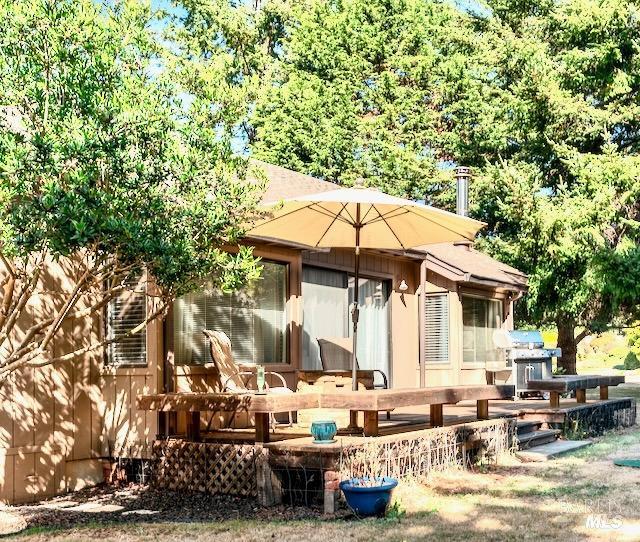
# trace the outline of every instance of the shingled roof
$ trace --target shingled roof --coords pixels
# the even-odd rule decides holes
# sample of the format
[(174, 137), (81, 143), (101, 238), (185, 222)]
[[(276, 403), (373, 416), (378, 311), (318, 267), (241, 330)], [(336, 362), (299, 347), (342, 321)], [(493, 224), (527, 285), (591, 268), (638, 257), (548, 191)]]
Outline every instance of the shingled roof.
[(464, 243), (442, 243), (423, 246), (415, 250), (426, 254), (427, 268), (432, 271), (457, 282), (466, 282), (495, 287), (506, 287), (517, 290), (527, 290), (527, 277), (524, 273), (485, 254), (475, 249), (470, 242)]
[[(255, 159), (251, 159), (250, 164), (250, 175), (257, 169), (265, 176), (268, 182), (267, 187), (262, 199), (262, 203), (274, 203), (283, 200), (304, 195), (329, 191), (338, 189), (340, 186), (334, 183), (325, 181), (278, 166), (274, 165)], [(257, 178), (256, 174), (253, 178)]]
[[(524, 291), (527, 287), (527, 278), (525, 274), (474, 249), (471, 243), (439, 243), (416, 248), (408, 252), (413, 258), (426, 259), (428, 269), (456, 282), (465, 282), (487, 287), (499, 287)], [(263, 203), (273, 203), (281, 200), (314, 193), (324, 192), (341, 188), (337, 184), (325, 181), (252, 158), (251, 163), (252, 169), (259, 169), (266, 178), (268, 183), (263, 199)]]

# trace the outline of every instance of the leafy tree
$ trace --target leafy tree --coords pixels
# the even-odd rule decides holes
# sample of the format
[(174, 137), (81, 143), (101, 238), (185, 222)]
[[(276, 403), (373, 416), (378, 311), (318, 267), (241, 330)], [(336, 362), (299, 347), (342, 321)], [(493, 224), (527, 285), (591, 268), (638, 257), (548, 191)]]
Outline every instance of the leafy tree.
[(494, 91), (485, 84), (490, 79), (492, 66), (474, 52), (479, 46), (491, 59), (491, 49), (487, 41), (474, 35), (471, 18), (448, 3), (419, 0), (306, 0), (293, 5), (272, 72), (272, 81), (258, 94), (255, 113), (250, 118), (255, 133), (249, 142), (254, 156), (329, 180), (349, 185), (360, 176), (389, 193), (420, 199), (436, 200), (451, 185), (451, 170), (444, 171), (440, 164), (462, 158), (468, 165), (481, 164), (482, 147), (504, 136), (493, 121), (494, 113), (484, 93)]
[[(27, 365), (40, 365), (71, 360), (123, 337), (103, 339), (67, 352), (51, 349), (66, 320), (100, 314), (109, 301), (126, 290), (133, 279), (146, 270), (151, 309), (145, 321), (128, 333), (139, 332), (149, 320), (161, 316), (174, 298), (196, 287), (211, 273), (220, 287), (235, 287), (260, 271), (248, 248), (231, 254), (221, 248), (239, 240), (260, 196), (259, 186), (245, 180), (246, 163), (232, 154), (231, 136), (237, 127), (238, 104), (229, 104), (220, 98), (226, 85), (221, 71), (210, 68), (173, 27), (173, 41), (159, 39), (157, 18), (147, 3), (122, 1), (100, 4), (91, 0), (0, 0), (0, 78), (0, 293), (0, 376)], [(50, 272), (53, 267), (64, 270), (68, 284), (49, 296)]]
[(492, 163), (483, 170), (474, 187), (475, 213), (490, 225), (479, 247), (529, 273), (530, 290), (521, 307), (521, 317), (532, 323), (557, 325), (563, 356), (561, 364), (568, 373), (575, 373), (577, 343), (590, 332), (601, 331), (611, 325), (625, 325), (635, 317), (640, 297), (640, 203), (640, 134), (638, 120), (640, 81), (640, 49), (636, 39), (640, 28), (638, 5), (624, 0), (551, 2), (502, 0), (489, 3), (493, 15), (477, 22), (479, 28), (499, 35), (493, 84), (504, 99), (494, 103), (498, 116), (510, 135), (506, 145), (494, 147)]
[(530, 292), (519, 305), (519, 316), (530, 324), (557, 324), (565, 371), (575, 373), (576, 345), (585, 334), (613, 325), (623, 325), (633, 317), (640, 297), (638, 234), (640, 177), (638, 168), (639, 104), (638, 6), (626, 0), (570, 0), (566, 2), (493, 0), (473, 14), (445, 2), (414, 0), (306, 0), (291, 7), (283, 21), (262, 82), (254, 94), (255, 110), (248, 120), (248, 140), (253, 153), (260, 158), (347, 185), (359, 175), (388, 192), (446, 205), (453, 202), (448, 164), (457, 163), (475, 166), (472, 213), (489, 223), (478, 247), (530, 274)]

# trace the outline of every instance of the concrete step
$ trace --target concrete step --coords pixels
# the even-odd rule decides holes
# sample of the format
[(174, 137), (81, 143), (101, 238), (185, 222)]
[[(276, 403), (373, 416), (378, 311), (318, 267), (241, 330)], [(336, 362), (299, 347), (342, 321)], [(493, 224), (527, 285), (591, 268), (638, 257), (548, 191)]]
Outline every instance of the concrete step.
[(530, 449), (531, 447), (553, 442), (556, 441), (560, 434), (560, 430), (550, 429), (545, 430), (537, 430), (519, 435), (518, 436), (518, 450)]
[(582, 440), (577, 441), (565, 440), (556, 440), (556, 441), (544, 444), (516, 452), (516, 455), (521, 459), (528, 461), (546, 461), (554, 458), (560, 455), (583, 448), (592, 444), (592, 441)]
[(542, 423), (541, 421), (531, 420), (519, 420), (517, 423), (517, 434), (520, 435), (533, 432), (541, 428)]

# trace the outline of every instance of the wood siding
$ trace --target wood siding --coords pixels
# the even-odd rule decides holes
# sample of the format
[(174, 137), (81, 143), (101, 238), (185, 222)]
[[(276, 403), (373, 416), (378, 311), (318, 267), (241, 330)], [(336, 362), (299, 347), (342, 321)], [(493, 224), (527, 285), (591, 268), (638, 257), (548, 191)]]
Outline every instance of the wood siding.
[[(58, 365), (38, 368), (28, 367), (11, 374), (0, 388), (0, 500), (9, 503), (27, 502), (85, 486), (100, 481), (102, 474), (99, 458), (104, 403), (101, 390), (102, 353), (95, 350), (76, 363), (67, 362)], [(63, 261), (50, 263), (28, 307), (11, 340), (17, 340), (34, 318), (41, 318), (51, 314), (62, 302), (61, 292), (71, 289), (71, 267)], [(52, 344), (51, 355), (57, 355), (85, 346), (99, 339), (102, 332), (100, 319), (87, 319), (67, 321)]]
[[(158, 413), (136, 409), (136, 395), (172, 391), (213, 391), (211, 372), (204, 367), (175, 365), (172, 350), (172, 322), (170, 314), (166, 322), (156, 321), (147, 327), (147, 367), (104, 367), (102, 351), (97, 350), (78, 362), (15, 372), (0, 388), (0, 500), (7, 502), (25, 502), (79, 488), (102, 479), (101, 459), (109, 456), (130, 457), (150, 457), (152, 440), (165, 429), (158, 426)], [(361, 275), (390, 281), (390, 381), (394, 387), (419, 387), (421, 262), (400, 256), (363, 251), (361, 258)], [(353, 271), (354, 257), (352, 250), (342, 249), (323, 252), (305, 252), (265, 244), (256, 247), (256, 254), (267, 260), (287, 263), (289, 271), (287, 300), (288, 330), (288, 363), (272, 365), (268, 368), (284, 374), (290, 387), (296, 388), (296, 371), (301, 365), (302, 312), (301, 281), (303, 264), (347, 271)], [(427, 366), (425, 374), (427, 386), (485, 383), (485, 369), (462, 365), (462, 309), (458, 284), (431, 272), (426, 272), (425, 292), (446, 292), (449, 300), (450, 362), (441, 366)], [(70, 268), (52, 261), (38, 296), (30, 306), (23, 327), (34, 317), (54, 310), (63, 301), (60, 292), (70, 289)], [(103, 332), (102, 318), (66, 322), (52, 348), (52, 356), (63, 353), (97, 340)], [(485, 295), (504, 298), (506, 319), (505, 326), (512, 327), (511, 302), (502, 295), (485, 289)], [(184, 431), (185, 421), (179, 418), (165, 423), (175, 423), (174, 430)], [(399, 286), (404, 279), (409, 289), (401, 293)]]

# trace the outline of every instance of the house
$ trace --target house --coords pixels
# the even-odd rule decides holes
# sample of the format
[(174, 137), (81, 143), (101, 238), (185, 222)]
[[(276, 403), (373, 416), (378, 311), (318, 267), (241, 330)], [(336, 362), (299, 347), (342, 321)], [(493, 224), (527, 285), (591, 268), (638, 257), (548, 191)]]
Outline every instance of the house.
[[(231, 339), (236, 360), (262, 363), (285, 376), (290, 387), (296, 388), (296, 370), (321, 368), (317, 338), (349, 336), (349, 307), (353, 290), (353, 250), (313, 250), (272, 239), (247, 239), (264, 262), (263, 278), (236, 294), (222, 293), (209, 288), (193, 292), (176, 301), (165, 321), (153, 321), (142, 336), (87, 355), (81, 362), (63, 364), (56, 367), (29, 368), (12, 375), (0, 390), (0, 499), (6, 502), (26, 502), (103, 480), (102, 458), (145, 458), (161, 425), (169, 422), (161, 415), (135, 408), (138, 394), (164, 391), (206, 391), (212, 388), (211, 369), (204, 366), (209, 357), (202, 328), (223, 330)], [(468, 243), (431, 245), (403, 252), (378, 250), (362, 251), (361, 259), (359, 360), (362, 368), (377, 368), (386, 373), (393, 388), (483, 383), (498, 355), (492, 346), (492, 329), (499, 327), (512, 328), (514, 301), (526, 291), (525, 275), (478, 252)], [(131, 326), (147, 308), (145, 295), (132, 293), (123, 303), (112, 302), (103, 321), (85, 320), (67, 323), (53, 349), (63, 351), (66, 341), (81, 345), (106, 332)], [(334, 190), (336, 185), (256, 160), (269, 181), (263, 202), (268, 203), (299, 195)], [(65, 271), (63, 264), (53, 262), (36, 303), (45, 308), (55, 297), (56, 288), (64, 287)], [(178, 418), (178, 431), (186, 421)]]

